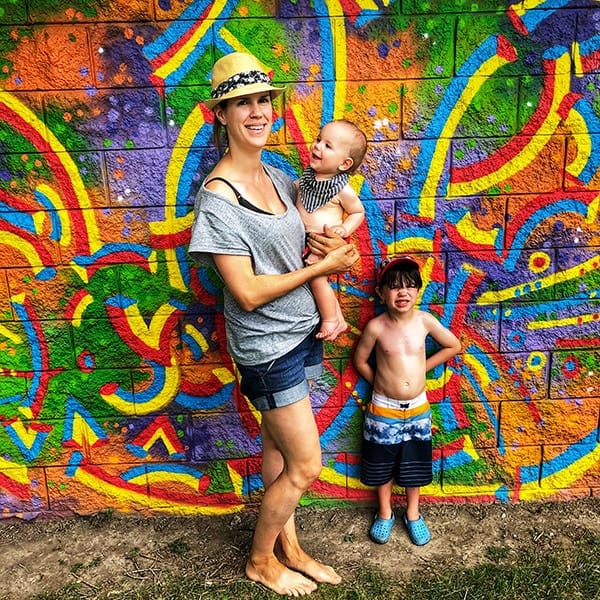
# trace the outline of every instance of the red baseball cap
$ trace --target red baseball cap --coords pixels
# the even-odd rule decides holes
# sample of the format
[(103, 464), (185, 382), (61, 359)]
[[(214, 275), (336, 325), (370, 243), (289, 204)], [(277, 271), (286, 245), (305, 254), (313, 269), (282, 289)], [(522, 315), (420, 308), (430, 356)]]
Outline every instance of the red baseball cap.
[(382, 260), (379, 266), (377, 281), (377, 285), (380, 286), (383, 276), (392, 268), (400, 265), (404, 265), (409, 266), (418, 270), (420, 269), (420, 265), (412, 258), (408, 256), (399, 256), (397, 257), (389, 257)]

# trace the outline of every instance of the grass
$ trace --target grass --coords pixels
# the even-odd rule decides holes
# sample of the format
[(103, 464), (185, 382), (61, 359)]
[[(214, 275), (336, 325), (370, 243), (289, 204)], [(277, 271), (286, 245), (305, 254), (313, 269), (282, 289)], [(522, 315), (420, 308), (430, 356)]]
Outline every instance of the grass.
[[(363, 568), (340, 586), (323, 585), (309, 598), (318, 600), (503, 600), (600, 600), (600, 537), (589, 533), (568, 547), (554, 547), (546, 545), (537, 552), (530, 550), (517, 553), (502, 547), (489, 547), (482, 558), (482, 563), (472, 568), (439, 571), (432, 567), (425, 573), (404, 581), (400, 581), (373, 568)], [(36, 595), (31, 600), (80, 600), (87, 597), (102, 600), (273, 600), (280, 597), (245, 579), (230, 582), (208, 581), (205, 574), (199, 572), (177, 578), (169, 577), (158, 583), (123, 592), (111, 591), (98, 593), (79, 585), (70, 585), (57, 592)], [(179, 552), (185, 549), (178, 547), (174, 551)]]

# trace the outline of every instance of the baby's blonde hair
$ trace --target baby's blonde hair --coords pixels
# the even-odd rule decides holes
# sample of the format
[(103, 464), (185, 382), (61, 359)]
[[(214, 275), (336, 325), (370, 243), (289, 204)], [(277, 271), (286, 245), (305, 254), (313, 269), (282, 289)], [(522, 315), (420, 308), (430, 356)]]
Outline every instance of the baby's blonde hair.
[(355, 172), (363, 161), (367, 148), (367, 138), (363, 131), (354, 123), (346, 119), (341, 119), (334, 122), (346, 125), (352, 135), (352, 141), (350, 147), (350, 152), (349, 154), (353, 161), (352, 166), (347, 171), (347, 173), (351, 174)]

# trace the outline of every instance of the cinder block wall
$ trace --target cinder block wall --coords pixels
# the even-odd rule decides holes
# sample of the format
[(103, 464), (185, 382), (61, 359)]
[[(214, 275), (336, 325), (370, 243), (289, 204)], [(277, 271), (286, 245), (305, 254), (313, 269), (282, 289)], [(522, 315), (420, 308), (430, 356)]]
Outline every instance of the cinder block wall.
[(369, 139), (368, 156), (352, 183), (366, 205), (367, 220), (353, 239), (362, 257), (353, 272), (332, 281), (352, 328), (334, 344), (328, 344), (325, 375), (314, 387), (314, 406), (324, 452), (324, 470), (304, 501), (338, 503), (373, 500), (372, 492), (358, 483), (362, 410), (370, 391), (351, 366), (352, 349), (364, 323), (380, 309), (373, 293), (373, 273), (382, 256), (410, 252), (421, 262), (426, 283), (419, 303), (460, 336), (465, 351), (448, 365), (429, 374), (428, 387), (435, 420), (435, 480), (425, 491), (426, 502), (554, 500), (592, 495), (600, 489), (598, 428), (600, 407), (600, 168), (600, 10), (593, 0), (505, 3), (495, 0), (308, 1), (102, 0), (0, 0), (0, 501), (3, 516), (65, 515), (103, 510), (184, 513), (235, 511), (257, 500), (261, 492), (259, 418), (235, 387), (235, 369), (226, 353), (219, 287), (213, 273), (195, 268), (187, 254), (194, 195), (216, 157), (210, 141), (212, 116), (199, 102), (208, 96), (210, 67), (216, 58), (235, 49), (253, 51), (286, 87), (265, 159), (296, 178), (307, 159), (307, 148), (322, 123), (344, 116), (362, 126)]

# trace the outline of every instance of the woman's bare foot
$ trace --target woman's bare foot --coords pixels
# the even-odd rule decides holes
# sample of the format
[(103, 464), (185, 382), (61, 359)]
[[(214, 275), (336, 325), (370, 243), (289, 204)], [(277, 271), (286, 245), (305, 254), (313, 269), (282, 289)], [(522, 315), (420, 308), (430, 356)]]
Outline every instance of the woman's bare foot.
[(331, 566), (322, 564), (307, 554), (300, 548), (294, 557), (286, 557), (281, 561), (291, 569), (303, 573), (320, 583), (329, 583), (335, 585), (339, 584), (342, 579)]
[(274, 556), (261, 561), (256, 561), (249, 559), (246, 565), (246, 574), (248, 578), (263, 585), (278, 594), (296, 597), (302, 596), (310, 594), (318, 588), (316, 584), (299, 573), (292, 570), (280, 562)]
[(323, 320), (321, 323), (320, 329), (316, 336), (317, 339), (322, 339), (326, 341), (333, 341), (342, 333), (348, 329), (348, 325), (345, 320), (331, 319), (333, 320)]

